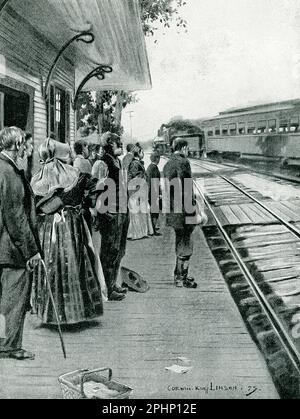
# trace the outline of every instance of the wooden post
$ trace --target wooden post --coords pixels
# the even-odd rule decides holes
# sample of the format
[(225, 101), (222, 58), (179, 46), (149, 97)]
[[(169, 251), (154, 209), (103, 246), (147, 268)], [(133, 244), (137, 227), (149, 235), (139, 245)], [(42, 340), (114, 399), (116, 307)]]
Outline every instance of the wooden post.
[(98, 106), (99, 106), (98, 125), (99, 134), (101, 135), (103, 132), (104, 113), (103, 110), (103, 91), (98, 91), (96, 94), (96, 101)]
[(123, 91), (119, 91), (117, 94), (117, 97), (115, 109), (115, 118), (116, 124), (117, 126), (121, 126), (122, 120), (123, 102), (124, 100), (124, 93)]

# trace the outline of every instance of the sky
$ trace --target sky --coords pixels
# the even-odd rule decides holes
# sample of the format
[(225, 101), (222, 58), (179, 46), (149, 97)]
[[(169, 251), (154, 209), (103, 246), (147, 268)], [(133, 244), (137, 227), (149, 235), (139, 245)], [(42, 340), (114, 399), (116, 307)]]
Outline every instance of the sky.
[(133, 135), (136, 140), (143, 141), (154, 139), (160, 126), (178, 115), (190, 119), (198, 119), (215, 115), (226, 109), (250, 104), (263, 103), (296, 98), (300, 98), (300, 0), (186, 0), (187, 4), (179, 12), (188, 22), (188, 33), (182, 29), (178, 32), (176, 26), (170, 29), (160, 29), (154, 38), (146, 39), (153, 88), (149, 91), (138, 92), (139, 102), (126, 108), (122, 121), (126, 134), (130, 135), (130, 120), (128, 111), (133, 111), (132, 125)]

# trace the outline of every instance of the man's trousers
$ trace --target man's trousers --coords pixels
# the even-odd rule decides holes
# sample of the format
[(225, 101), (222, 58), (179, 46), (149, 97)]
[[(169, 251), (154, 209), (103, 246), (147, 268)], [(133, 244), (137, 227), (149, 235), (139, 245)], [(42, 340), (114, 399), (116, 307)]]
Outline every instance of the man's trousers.
[(176, 254), (177, 258), (181, 258), (190, 259), (193, 253), (193, 240), (192, 235), (194, 231), (195, 227), (196, 226), (185, 226), (182, 228), (175, 228), (176, 244)]
[(99, 217), (99, 227), (102, 238), (101, 245), (101, 253), (100, 257), (104, 275), (108, 291), (108, 297), (112, 293), (117, 282), (121, 261), (125, 255), (127, 242), (127, 238), (129, 226), (129, 218), (128, 214), (105, 214), (100, 216)]
[(188, 276), (189, 264), (191, 257), (193, 254), (193, 239), (192, 235), (195, 228), (195, 226), (186, 226), (182, 228), (175, 228), (176, 246), (176, 264), (174, 274), (175, 279), (186, 280)]
[(22, 349), (23, 331), (26, 313), (29, 309), (31, 286), (31, 282), (27, 274), (25, 269), (12, 269), (0, 267), (0, 314), (4, 320), (5, 326), (4, 330), (1, 330), (0, 339), (0, 354), (3, 353), (7, 354)]

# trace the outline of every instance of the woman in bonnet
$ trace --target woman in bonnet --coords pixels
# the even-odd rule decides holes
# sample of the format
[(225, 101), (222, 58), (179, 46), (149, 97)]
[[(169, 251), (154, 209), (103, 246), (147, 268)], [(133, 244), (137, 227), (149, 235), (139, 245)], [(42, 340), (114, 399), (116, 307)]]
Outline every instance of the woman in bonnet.
[(148, 200), (148, 188), (146, 171), (143, 160), (144, 156), (144, 152), (140, 144), (138, 142), (132, 150), (132, 152), (134, 157), (128, 168), (128, 185), (136, 180), (140, 180), (140, 189), (141, 197), (131, 193), (129, 201), (130, 223), (128, 234), (128, 239), (137, 240), (153, 236), (154, 234), (150, 212), (150, 208)]
[[(45, 256), (45, 261), (51, 286), (59, 316), (62, 324), (73, 324), (93, 319), (103, 314), (102, 293), (105, 293), (105, 283), (101, 266), (96, 258), (89, 230), (84, 215), (87, 210), (95, 205), (97, 197), (96, 186), (97, 180), (92, 179), (90, 175), (82, 174), (59, 158), (59, 149), (62, 145), (51, 139), (47, 139), (39, 149), (42, 167), (32, 180), (32, 188), (36, 197), (38, 214), (38, 225), (40, 237)], [(33, 280), (34, 286), (33, 303), (38, 315), (44, 324), (55, 324), (56, 320), (45, 281), (45, 272), (40, 262), (33, 271)]]

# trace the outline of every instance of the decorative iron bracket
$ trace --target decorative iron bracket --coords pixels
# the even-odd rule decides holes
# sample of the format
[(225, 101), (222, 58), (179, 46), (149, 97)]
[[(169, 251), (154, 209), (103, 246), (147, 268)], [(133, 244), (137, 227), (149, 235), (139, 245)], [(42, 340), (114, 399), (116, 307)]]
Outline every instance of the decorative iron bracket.
[(90, 80), (95, 77), (99, 80), (104, 80), (106, 75), (113, 72), (113, 68), (111, 66), (105, 65), (101, 65), (97, 67), (86, 76), (80, 84), (75, 94), (74, 100), (73, 103), (73, 108), (75, 111), (78, 100), (80, 94), (83, 88), (89, 80)]
[[(48, 97), (50, 84), (55, 70), (58, 62), (61, 57), (67, 48), (74, 42), (83, 42), (87, 44), (91, 44), (95, 41), (95, 37), (93, 33), (87, 31), (83, 31), (76, 35), (70, 40), (61, 48), (50, 69), (47, 77), (44, 90), (44, 94), (43, 95), (46, 101)], [(85, 38), (88, 37), (88, 39)]]

